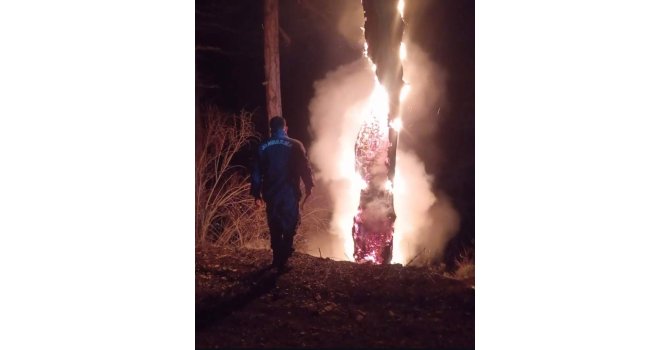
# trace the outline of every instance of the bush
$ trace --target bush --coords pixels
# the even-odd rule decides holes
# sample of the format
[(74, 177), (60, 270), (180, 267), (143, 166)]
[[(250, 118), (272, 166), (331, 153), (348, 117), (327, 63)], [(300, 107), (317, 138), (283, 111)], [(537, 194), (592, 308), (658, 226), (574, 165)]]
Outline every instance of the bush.
[(214, 108), (205, 109), (205, 128), (202, 152), (196, 161), (196, 245), (221, 245), (239, 247), (268, 234), (264, 210), (255, 206), (253, 197), (250, 196), (249, 174), (245, 167), (233, 162), (234, 158), (253, 142), (260, 140), (254, 126), (251, 113), (244, 111), (236, 115), (227, 115)]

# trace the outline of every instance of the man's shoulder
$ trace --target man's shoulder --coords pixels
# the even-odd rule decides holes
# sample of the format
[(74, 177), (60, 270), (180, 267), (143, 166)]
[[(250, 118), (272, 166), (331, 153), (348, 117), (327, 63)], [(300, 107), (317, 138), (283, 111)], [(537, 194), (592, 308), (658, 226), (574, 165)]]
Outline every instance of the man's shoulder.
[(295, 149), (301, 150), (304, 152), (306, 152), (306, 150), (303, 143), (300, 140), (288, 137), (287, 140), (288, 140), (293, 144)]
[(303, 146), (303, 144), (300, 140), (293, 138), (289, 137), (285, 138), (294, 144), (298, 144), (297, 145)]

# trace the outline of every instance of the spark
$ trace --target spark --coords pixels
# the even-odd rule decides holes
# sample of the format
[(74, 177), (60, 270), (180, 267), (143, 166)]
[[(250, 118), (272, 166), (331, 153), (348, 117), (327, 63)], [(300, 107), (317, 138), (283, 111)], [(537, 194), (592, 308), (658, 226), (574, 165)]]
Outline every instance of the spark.
[[(404, 42), (401, 42), (400, 48), (399, 51), (399, 56), (402, 61), (406, 60), (407, 56), (407, 51), (406, 46)], [(366, 45), (366, 49), (367, 51), (367, 47)]]

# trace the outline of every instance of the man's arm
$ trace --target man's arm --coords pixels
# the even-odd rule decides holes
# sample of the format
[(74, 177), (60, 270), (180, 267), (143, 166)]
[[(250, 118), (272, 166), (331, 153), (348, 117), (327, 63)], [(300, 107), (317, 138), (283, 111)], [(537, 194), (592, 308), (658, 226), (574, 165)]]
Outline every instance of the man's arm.
[(309, 196), (314, 186), (313, 175), (312, 171), (305, 147), (301, 142), (298, 142), (300, 152), (299, 161), (299, 173), (302, 180), (305, 186), (306, 196)]
[(257, 201), (261, 200), (262, 177), (261, 164), (261, 158), (262, 154), (260, 148), (256, 156), (252, 161), (251, 182), (251, 194)]

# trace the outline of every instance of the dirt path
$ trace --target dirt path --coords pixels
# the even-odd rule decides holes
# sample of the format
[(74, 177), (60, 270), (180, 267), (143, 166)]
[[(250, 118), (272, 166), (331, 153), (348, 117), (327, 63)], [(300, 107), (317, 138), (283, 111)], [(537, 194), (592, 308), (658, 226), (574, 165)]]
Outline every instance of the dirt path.
[(268, 268), (271, 258), (270, 251), (254, 250), (239, 250), (234, 252), (196, 251), (196, 348), (229, 348), (316, 347), (320, 348), (381, 347), (474, 348), (474, 289), (462, 282), (454, 280), (427, 268), (416, 268), (393, 265), (376, 266), (334, 261), (296, 253), (290, 262), (291, 270), (282, 274)]

